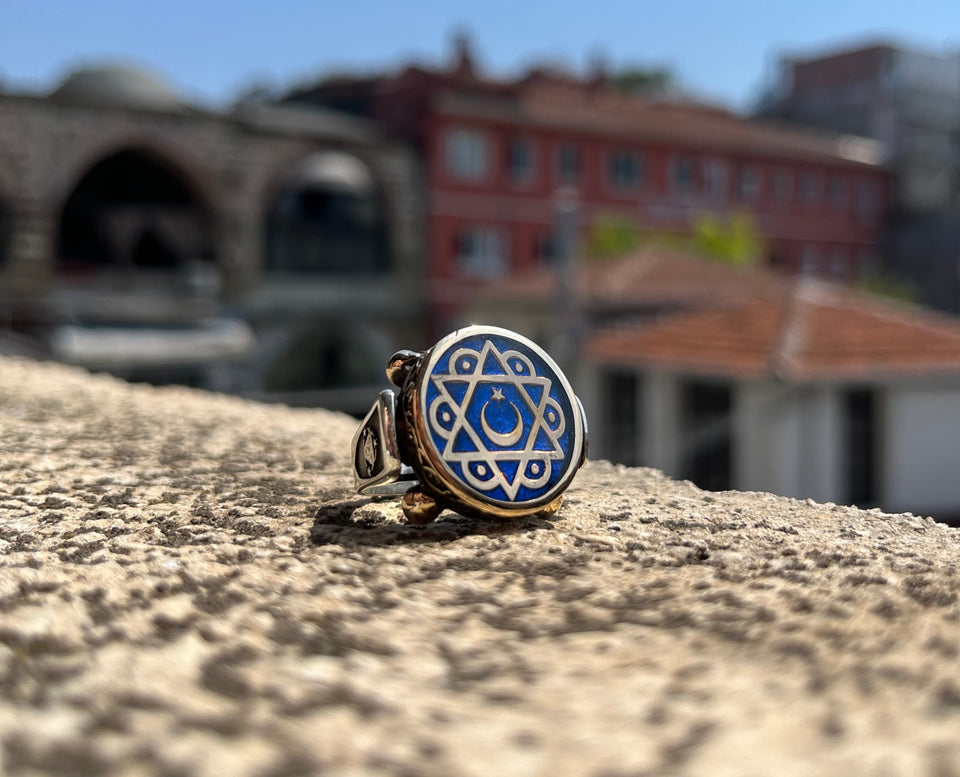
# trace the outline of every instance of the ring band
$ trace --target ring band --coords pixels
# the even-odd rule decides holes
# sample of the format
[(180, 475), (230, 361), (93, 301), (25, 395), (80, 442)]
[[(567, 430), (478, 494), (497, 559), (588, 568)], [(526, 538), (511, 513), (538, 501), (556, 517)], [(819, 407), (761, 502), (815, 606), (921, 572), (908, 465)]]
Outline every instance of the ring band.
[(545, 351), (528, 339), (509, 330), (485, 326), (470, 326), (451, 333), (425, 352), (400, 351), (387, 362), (387, 376), (400, 391), (383, 390), (353, 438), (353, 460), (356, 488), (360, 494), (380, 496), (402, 495), (402, 509), (408, 521), (427, 524), (446, 508), (476, 518), (494, 520), (556, 513), (562, 502), (562, 495), (587, 456), (587, 426), (583, 408), (559, 367)]

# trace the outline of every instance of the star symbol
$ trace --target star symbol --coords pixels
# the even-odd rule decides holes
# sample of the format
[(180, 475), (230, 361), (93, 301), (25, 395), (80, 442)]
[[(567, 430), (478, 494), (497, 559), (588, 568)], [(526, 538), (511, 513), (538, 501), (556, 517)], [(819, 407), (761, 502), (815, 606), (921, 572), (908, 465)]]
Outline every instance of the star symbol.
[[(489, 491), (499, 486), (511, 501), (515, 498), (521, 485), (533, 489), (541, 488), (549, 479), (552, 469), (550, 462), (563, 460), (566, 454), (560, 444), (561, 429), (554, 429), (544, 420), (550, 405), (556, 405), (550, 395), (552, 381), (530, 364), (525, 369), (517, 357), (524, 358), (515, 351), (500, 352), (489, 339), (479, 350), (470, 370), (431, 375), (431, 380), (439, 392), (426, 409), (432, 431), (439, 439), (439, 453), (446, 463), (457, 467), (458, 477), (479, 490)], [(489, 401), (510, 401), (519, 414), (530, 419), (524, 426), (520, 446), (498, 449), (499, 442), (491, 440), (495, 445), (492, 449), (468, 419), (468, 410), (475, 399), (480, 403), (483, 394), (476, 394), (480, 384), (500, 384), (493, 387)], [(455, 421), (450, 429), (437, 425), (437, 411), (448, 406)], [(504, 394), (504, 383), (512, 385), (516, 393), (515, 400), (508, 400)], [(482, 406), (480, 412), (480, 428), (484, 424)], [(467, 447), (460, 447), (457, 439), (464, 439)], [(489, 363), (494, 366), (488, 373), (484, 366)], [(538, 439), (550, 446), (542, 449)], [(451, 389), (455, 386), (460, 387), (455, 394)], [(461, 358), (463, 348), (456, 356)]]

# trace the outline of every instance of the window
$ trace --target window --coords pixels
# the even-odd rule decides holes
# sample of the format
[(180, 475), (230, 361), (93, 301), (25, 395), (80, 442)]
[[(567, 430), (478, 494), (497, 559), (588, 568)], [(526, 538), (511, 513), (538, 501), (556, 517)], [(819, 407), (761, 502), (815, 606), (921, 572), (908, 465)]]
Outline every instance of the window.
[(731, 428), (732, 398), (730, 388), (727, 384), (692, 381), (681, 385), (681, 476), (692, 481), (705, 490), (725, 490), (731, 488), (732, 474), (732, 435)]
[(580, 170), (581, 162), (579, 149), (575, 146), (571, 144), (564, 144), (559, 148), (558, 155), (558, 178), (561, 183), (570, 184), (574, 184), (578, 182), (580, 177)]
[(558, 257), (557, 242), (553, 232), (546, 232), (539, 236), (535, 242), (535, 256), (540, 264), (553, 265)]
[(751, 199), (755, 197), (759, 190), (759, 177), (757, 169), (754, 165), (746, 164), (740, 167), (738, 172), (737, 189), (739, 197), (746, 199)]
[(820, 195), (820, 183), (819, 176), (815, 173), (808, 171), (801, 174), (799, 182), (799, 192), (800, 200), (806, 204), (811, 204), (817, 201)]
[(842, 246), (835, 246), (831, 249), (830, 256), (829, 272), (832, 278), (842, 279), (847, 275), (848, 265), (847, 263), (846, 252)]
[(631, 466), (639, 463), (637, 454), (639, 425), (638, 396), (639, 383), (637, 374), (633, 371), (621, 370), (610, 370), (603, 374), (604, 424), (608, 445), (607, 455), (611, 461)]
[(867, 220), (876, 216), (879, 210), (880, 200), (878, 188), (874, 182), (868, 181), (864, 181), (859, 184), (857, 191), (857, 212), (861, 218)]
[(503, 236), (498, 230), (490, 228), (471, 228), (461, 231), (457, 236), (455, 242), (456, 258), (463, 276), (477, 278), (494, 278), (502, 276), (506, 269), (506, 254)]
[(805, 245), (802, 250), (801, 254), (800, 273), (804, 275), (818, 275), (820, 268), (820, 255), (816, 246), (810, 245)]
[(727, 192), (728, 182), (728, 169), (727, 165), (723, 160), (707, 160), (703, 167), (704, 189), (708, 195), (720, 197), (725, 196)]
[(786, 267), (787, 261), (784, 250), (780, 247), (774, 247), (768, 252), (767, 261), (768, 266), (776, 270), (782, 270)]
[(528, 183), (533, 179), (535, 170), (535, 151), (532, 141), (525, 139), (515, 139), (508, 145), (508, 172), (511, 181), (516, 184)]
[(486, 175), (488, 167), (488, 152), (487, 139), (481, 131), (460, 129), (448, 132), (445, 141), (445, 162), (447, 171), (454, 177), (463, 180), (475, 181), (481, 179)]
[(788, 171), (780, 169), (773, 171), (771, 182), (773, 199), (778, 203), (785, 203), (789, 201), (791, 188), (791, 178)]
[(845, 501), (863, 507), (873, 506), (878, 498), (878, 480), (880, 452), (878, 441), (879, 437), (877, 426), (877, 398), (875, 392), (868, 389), (853, 389), (845, 392), (843, 405), (845, 425), (846, 479), (847, 493)]
[(680, 156), (673, 159), (673, 166), (672, 184), (674, 191), (686, 193), (693, 192), (696, 186), (696, 166), (694, 161), (691, 157)]
[(644, 174), (642, 160), (636, 153), (625, 151), (612, 152), (609, 158), (609, 178), (614, 187), (621, 189), (634, 189), (641, 186)]
[(847, 185), (845, 180), (839, 176), (832, 176), (829, 181), (828, 190), (829, 201), (832, 207), (837, 210), (843, 209), (847, 202)]

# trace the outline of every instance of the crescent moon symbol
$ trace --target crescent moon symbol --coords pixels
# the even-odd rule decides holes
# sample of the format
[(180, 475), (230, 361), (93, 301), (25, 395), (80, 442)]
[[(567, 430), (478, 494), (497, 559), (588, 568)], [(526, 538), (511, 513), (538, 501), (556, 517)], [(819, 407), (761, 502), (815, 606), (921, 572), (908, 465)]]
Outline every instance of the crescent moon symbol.
[(485, 414), (489, 401), (482, 406), (480, 417), (481, 426), (483, 431), (490, 440), (500, 447), (508, 447), (514, 445), (519, 441), (523, 434), (523, 425), (521, 415), (519, 410), (513, 402), (508, 403), (513, 408), (516, 418), (516, 422), (514, 427), (507, 433), (500, 433), (491, 428), (485, 417)]

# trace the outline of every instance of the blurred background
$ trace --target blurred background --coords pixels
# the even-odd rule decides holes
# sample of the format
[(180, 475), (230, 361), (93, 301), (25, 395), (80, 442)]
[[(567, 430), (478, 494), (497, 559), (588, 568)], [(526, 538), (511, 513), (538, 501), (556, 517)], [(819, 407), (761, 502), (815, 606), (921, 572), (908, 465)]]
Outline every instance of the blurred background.
[(655, 467), (711, 490), (736, 488), (960, 519), (960, 161), (960, 12), (951, 2), (770, 4), (743, 0), (707, 7), (687, 1), (647, 9), (628, 2), (521, 4), (493, 0), (475, 8), (382, 2), (171, 2), (146, 6), (107, 0), (83, 3), (7, 1), (0, 11), (0, 353), (58, 360), (142, 382), (186, 384), (263, 400), (363, 414), (383, 386), (385, 360), (397, 348), (423, 349), (460, 324), (479, 322), (520, 330), (549, 349), (571, 376), (591, 420), (591, 457)]

